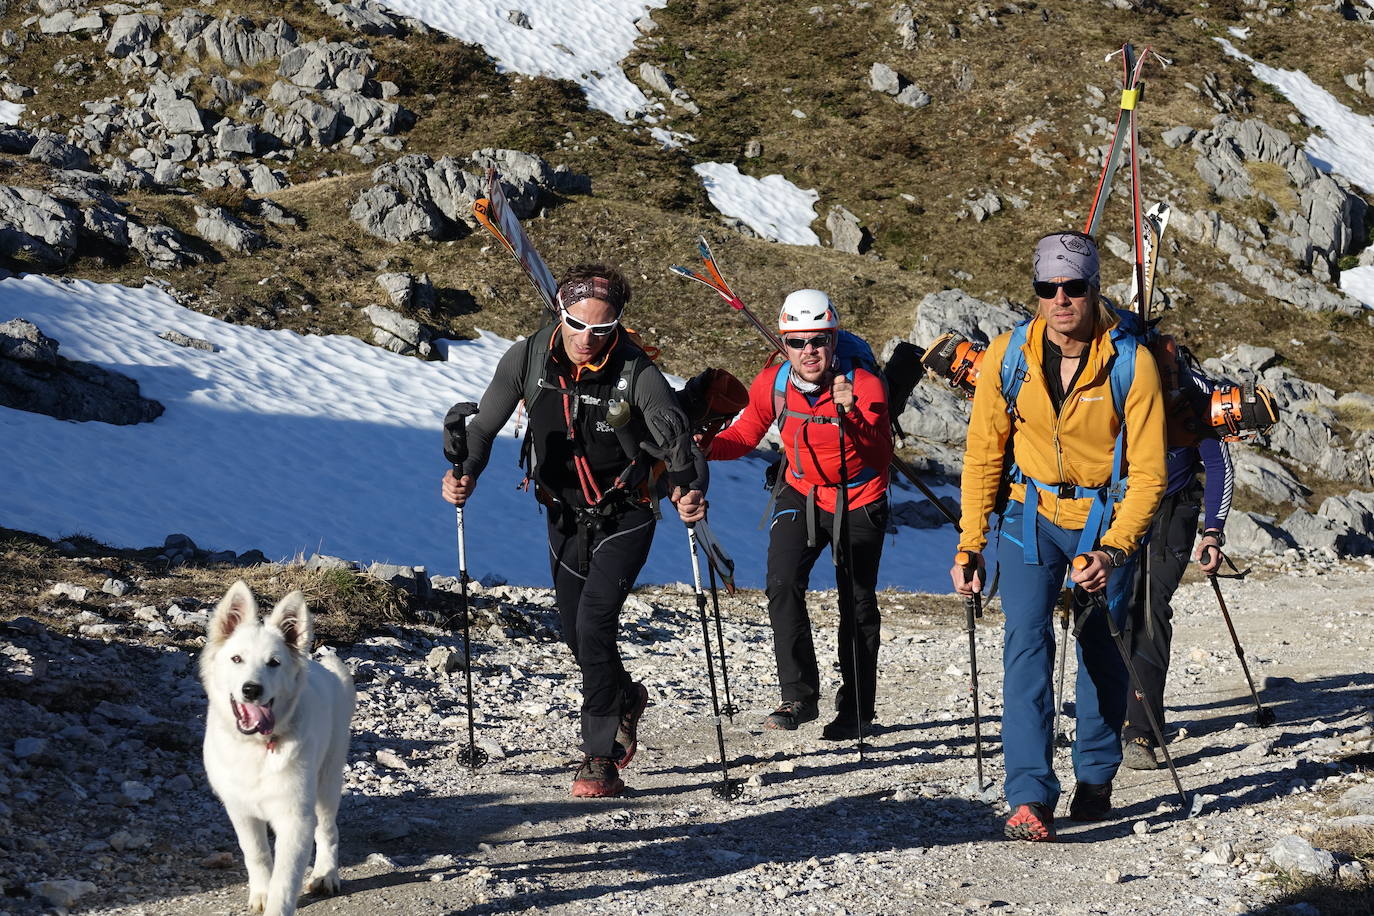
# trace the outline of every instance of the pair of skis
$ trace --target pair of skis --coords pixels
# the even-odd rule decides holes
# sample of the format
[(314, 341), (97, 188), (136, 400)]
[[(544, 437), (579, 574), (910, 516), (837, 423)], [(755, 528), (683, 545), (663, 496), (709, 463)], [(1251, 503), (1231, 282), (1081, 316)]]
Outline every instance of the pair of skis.
[[(1148, 45), (1137, 58), (1133, 46), (1127, 42), (1118, 52), (1122, 59), (1122, 90), (1117, 122), (1083, 231), (1087, 235), (1096, 238), (1123, 152), (1128, 155), (1131, 189), (1134, 236), (1134, 265), (1131, 294), (1137, 312), (1144, 321), (1149, 322), (1155, 285), (1159, 248), (1170, 214), (1168, 203), (1157, 203), (1146, 212), (1142, 212), (1137, 114), (1145, 85), (1140, 78), (1146, 61), (1154, 52)], [(1168, 61), (1154, 53), (1161, 64), (1167, 65)]]

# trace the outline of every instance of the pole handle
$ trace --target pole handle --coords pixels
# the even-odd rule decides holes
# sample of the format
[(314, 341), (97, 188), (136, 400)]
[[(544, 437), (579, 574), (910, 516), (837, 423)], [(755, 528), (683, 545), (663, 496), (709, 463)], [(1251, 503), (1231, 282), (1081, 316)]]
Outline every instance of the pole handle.
[(967, 583), (971, 581), (977, 569), (977, 560), (976, 556), (972, 551), (960, 550), (955, 554), (955, 563), (963, 570), (964, 580)]

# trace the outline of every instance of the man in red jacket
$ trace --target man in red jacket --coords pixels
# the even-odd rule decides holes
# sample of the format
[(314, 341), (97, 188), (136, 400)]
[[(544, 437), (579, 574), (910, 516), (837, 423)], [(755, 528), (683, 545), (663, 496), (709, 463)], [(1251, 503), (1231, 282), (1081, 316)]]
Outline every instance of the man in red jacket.
[[(713, 439), (708, 457), (714, 460), (737, 459), (753, 450), (772, 425), (778, 426), (785, 460), (778, 473), (767, 563), (767, 592), (782, 703), (764, 722), (768, 728), (791, 730), (818, 717), (820, 677), (805, 600), (811, 570), (828, 540), (833, 552), (840, 542), (835, 518), (838, 485), (846, 485), (852, 561), (836, 568), (836, 577), (851, 577), (855, 607), (841, 608), (838, 644), (842, 683), (836, 697), (837, 716), (821, 732), (826, 740), (849, 740), (867, 732), (873, 720), (880, 618), (875, 592), (880, 556), (888, 521), (888, 467), (893, 449), (885, 387), (882, 378), (865, 368), (836, 365), (839, 316), (826, 293), (804, 288), (786, 296), (778, 323), (788, 362), (764, 369), (751, 384), (749, 402), (737, 420)], [(852, 620), (858, 623), (859, 673), (854, 672)], [(841, 479), (840, 441), (844, 441), (847, 482)]]

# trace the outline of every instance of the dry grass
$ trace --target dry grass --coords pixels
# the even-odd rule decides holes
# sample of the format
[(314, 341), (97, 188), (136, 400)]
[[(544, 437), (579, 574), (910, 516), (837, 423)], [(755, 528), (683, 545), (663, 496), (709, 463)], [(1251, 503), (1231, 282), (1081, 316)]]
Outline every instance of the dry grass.
[[(114, 622), (131, 622), (135, 607), (154, 604), (164, 609), (174, 602), (188, 610), (211, 608), (235, 580), (243, 579), (266, 607), (296, 588), (304, 592), (316, 618), (317, 639), (328, 644), (349, 644), (385, 624), (415, 620), (410, 596), (378, 579), (350, 571), (310, 571), (299, 565), (268, 564), (243, 568), (226, 565), (167, 567), (155, 559), (157, 549), (120, 550), (77, 536), (80, 552), (73, 556), (59, 551), (52, 542), (34, 535), (0, 528), (0, 620), (28, 615), (62, 632), (72, 628), (71, 617), (80, 609), (89, 609)], [(91, 592), (79, 608), (48, 593), (57, 581), (86, 586)], [(99, 591), (109, 576), (135, 583), (136, 589), (122, 601)], [(151, 644), (179, 642), (174, 636), (140, 639)], [(441, 598), (433, 610), (450, 612), (447, 598)]]

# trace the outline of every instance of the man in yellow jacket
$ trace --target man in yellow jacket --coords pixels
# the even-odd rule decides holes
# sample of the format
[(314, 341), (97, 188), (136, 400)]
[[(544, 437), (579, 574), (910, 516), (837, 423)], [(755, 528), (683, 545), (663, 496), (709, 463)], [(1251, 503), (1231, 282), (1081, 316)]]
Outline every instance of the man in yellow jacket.
[[(976, 571), (968, 582), (958, 563), (950, 572), (957, 592), (968, 597), (982, 589), (985, 571), (982, 559), (992, 511), (1002, 515), (998, 546), (1005, 627), (1002, 735), (1006, 797), (1013, 811), (1004, 828), (1009, 838), (1052, 841), (1060, 787), (1052, 762), (1054, 636), (1050, 617), (1072, 558), (1086, 552), (1092, 562), (1070, 578), (1089, 592), (1107, 590), (1108, 612), (1124, 624), (1135, 553), (1165, 489), (1165, 413), (1156, 363), (1148, 349), (1120, 327), (1120, 317), (1101, 300), (1098, 251), (1091, 238), (1078, 232), (1057, 232), (1040, 239), (1034, 253), (1034, 282), (1039, 314), (1027, 324), (997, 337), (988, 348), (973, 403), (963, 467), (960, 549), (974, 554)], [(1078, 641), (1077, 724), (1073, 761), (1077, 783), (1068, 816), (1076, 820), (1104, 820), (1110, 811), (1111, 782), (1121, 762), (1121, 733), (1130, 683), (1102, 612), (1088, 614)]]

